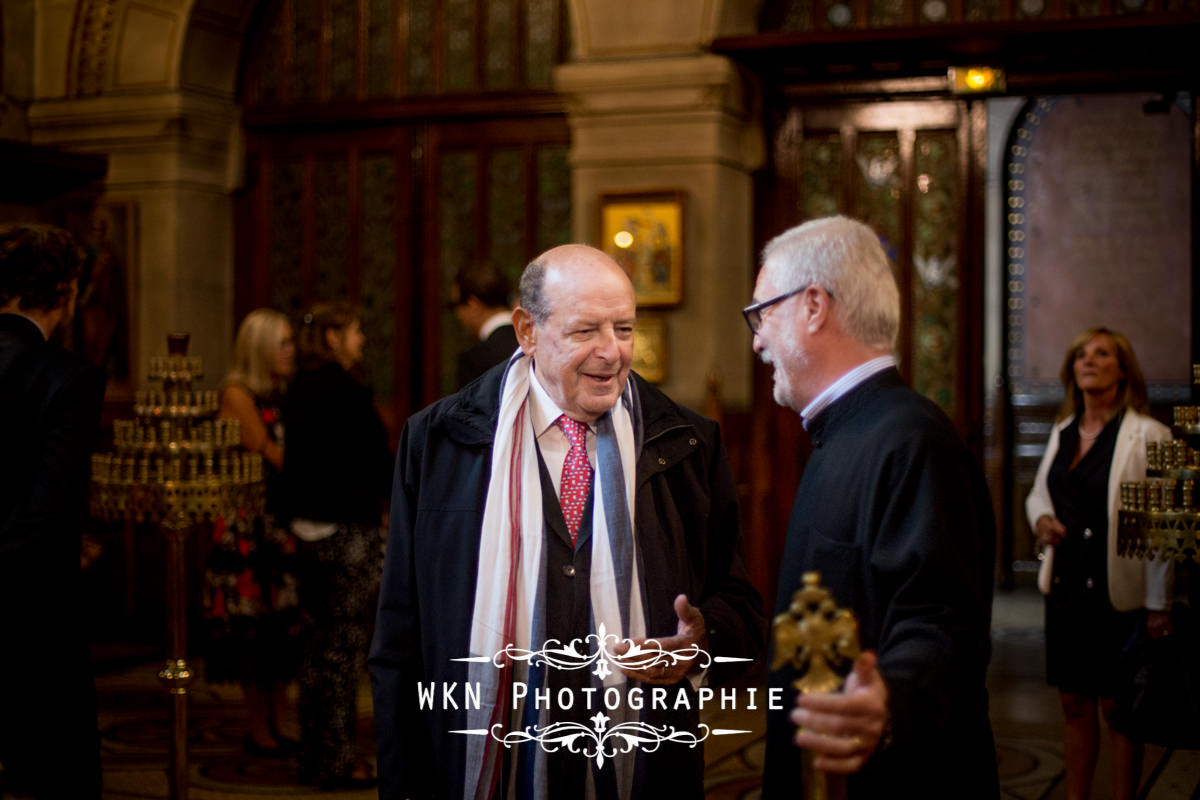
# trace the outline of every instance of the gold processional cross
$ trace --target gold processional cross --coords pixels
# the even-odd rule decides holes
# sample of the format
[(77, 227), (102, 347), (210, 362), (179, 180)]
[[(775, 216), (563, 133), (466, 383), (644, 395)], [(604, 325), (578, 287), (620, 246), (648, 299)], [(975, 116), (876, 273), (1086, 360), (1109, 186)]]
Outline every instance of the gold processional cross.
[[(776, 670), (789, 665), (799, 674), (791, 685), (804, 695), (813, 692), (829, 693), (839, 690), (844, 683), (846, 674), (860, 653), (857, 622), (852, 612), (838, 607), (829, 591), (821, 586), (819, 572), (805, 572), (802, 579), (804, 585), (794, 593), (789, 609), (776, 616), (773, 622), (773, 640), (775, 656), (770, 669)], [(811, 800), (832, 800), (845, 796), (845, 781), (839, 776), (829, 776), (812, 766), (812, 753), (806, 750), (803, 754), (805, 797)]]

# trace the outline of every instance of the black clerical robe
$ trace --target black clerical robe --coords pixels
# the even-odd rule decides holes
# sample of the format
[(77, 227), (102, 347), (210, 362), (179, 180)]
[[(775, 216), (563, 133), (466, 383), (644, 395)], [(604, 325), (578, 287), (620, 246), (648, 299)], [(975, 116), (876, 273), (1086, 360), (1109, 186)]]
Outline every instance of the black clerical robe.
[[(840, 606), (852, 609), (859, 620), (862, 647), (878, 651), (879, 669), (889, 688), (893, 730), (891, 744), (876, 752), (849, 782), (850, 798), (882, 798), (916, 793), (925, 798), (993, 798), (998, 796), (996, 763), (986, 689), (994, 555), (994, 517), (982, 472), (948, 419), (934, 404), (905, 385), (895, 369), (887, 369), (849, 391), (808, 423), (814, 449), (797, 493), (781, 567), (776, 613), (785, 611), (806, 570), (817, 570)], [(783, 711), (769, 712), (764, 798), (796, 797), (800, 781), (800, 753), (790, 741), (795, 728), (786, 717), (795, 699), (788, 693)], [(789, 677), (782, 671), (769, 674), (769, 686), (787, 686)]]

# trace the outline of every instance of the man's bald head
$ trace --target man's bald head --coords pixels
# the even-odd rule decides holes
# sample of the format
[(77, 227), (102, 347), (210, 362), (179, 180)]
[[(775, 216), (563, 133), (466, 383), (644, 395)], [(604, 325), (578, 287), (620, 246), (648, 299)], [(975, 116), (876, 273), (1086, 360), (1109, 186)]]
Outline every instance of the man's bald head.
[(537, 325), (544, 325), (551, 312), (550, 302), (546, 293), (547, 283), (565, 281), (578, 287), (577, 291), (586, 291), (586, 287), (593, 282), (605, 278), (616, 279), (628, 284), (630, 295), (634, 294), (632, 284), (624, 270), (606, 254), (595, 248), (581, 244), (566, 244), (551, 249), (538, 256), (528, 265), (522, 275), (519, 287), (520, 305), (528, 311)]
[(520, 283), (521, 305), (513, 314), (519, 343), (526, 354), (534, 357), (537, 376), (558, 406), (573, 419), (590, 423), (614, 405), (626, 383), (630, 367), (636, 302), (633, 287), (626, 273), (605, 253), (589, 246), (574, 244), (553, 248), (535, 259), (526, 269)]

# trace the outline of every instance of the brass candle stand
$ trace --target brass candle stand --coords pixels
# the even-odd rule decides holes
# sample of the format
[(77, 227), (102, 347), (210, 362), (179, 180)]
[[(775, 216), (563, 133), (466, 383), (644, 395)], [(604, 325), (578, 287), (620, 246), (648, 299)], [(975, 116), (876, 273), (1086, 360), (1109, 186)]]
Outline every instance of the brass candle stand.
[[(1200, 506), (1197, 502), (1196, 491), (1200, 468), (1200, 406), (1175, 406), (1174, 425), (1176, 436), (1172, 441), (1147, 443), (1147, 480), (1121, 483), (1117, 554), (1131, 558), (1200, 564)], [(1193, 367), (1193, 382), (1200, 386), (1200, 364)]]
[(216, 391), (192, 390), (192, 381), (203, 376), (201, 358), (187, 356), (189, 334), (175, 333), (167, 335), (168, 356), (150, 358), (149, 379), (161, 382), (161, 390), (138, 391), (135, 395), (135, 419), (114, 421), (114, 452), (92, 455), (91, 512), (99, 519), (157, 523), (166, 537), (168, 634), (168, 658), (157, 676), (170, 695), (169, 797), (173, 800), (186, 800), (188, 793), (187, 696), (193, 673), (186, 659), (187, 603), (187, 538), (195, 523), (238, 514), (261, 515), (265, 500), (261, 456), (240, 451), (240, 426), (236, 420), (217, 420), (218, 400)]
[[(820, 585), (820, 573), (807, 572), (802, 575), (803, 586), (795, 592), (788, 610), (776, 616), (772, 625), (774, 650), (773, 671), (789, 665), (798, 675), (791, 685), (802, 694), (835, 692), (843, 686), (846, 673), (860, 653), (857, 621), (850, 610), (839, 608), (830, 592)], [(811, 751), (802, 753), (803, 763), (804, 797), (810, 800), (840, 800), (846, 796), (845, 778), (837, 775), (829, 775), (813, 766)]]

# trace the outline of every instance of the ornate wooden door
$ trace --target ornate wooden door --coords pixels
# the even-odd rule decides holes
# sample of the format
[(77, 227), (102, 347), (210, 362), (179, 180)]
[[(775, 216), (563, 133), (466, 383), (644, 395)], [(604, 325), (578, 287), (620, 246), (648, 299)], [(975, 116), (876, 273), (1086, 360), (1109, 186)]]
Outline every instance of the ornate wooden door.
[[(831, 103), (826, 99), (810, 103), (793, 101), (777, 117), (771, 133), (772, 168), (760, 188), (757, 238), (760, 245), (791, 226), (822, 216), (845, 214), (869, 223), (879, 235), (894, 267), (901, 294), (902, 314), (898, 353), (901, 373), (911, 385), (937, 402), (965, 435), (977, 455), (982, 451), (982, 357), (983, 250), (979, 190), (986, 130), (983, 108), (954, 100), (925, 100)], [(755, 563), (775, 564), (780, 554), (793, 497), (811, 446), (794, 411), (778, 408), (772, 398), (770, 369), (756, 367), (751, 452), (763, 454), (750, 460), (749, 547)], [(764, 573), (756, 579), (773, 590), (774, 576)]]
[(454, 272), (471, 261), (487, 259), (514, 278), (536, 253), (571, 239), (569, 137), (563, 104), (550, 85), (554, 67), (566, 57), (568, 38), (564, 0), (275, 0), (263, 4), (249, 37), (241, 81), (247, 151), (246, 180), (237, 205), (237, 317), (262, 304), (293, 314), (316, 300), (348, 299), (364, 308), (367, 373), (395, 433), (407, 415), (452, 389), (454, 356), (467, 342), (445, 302)]

